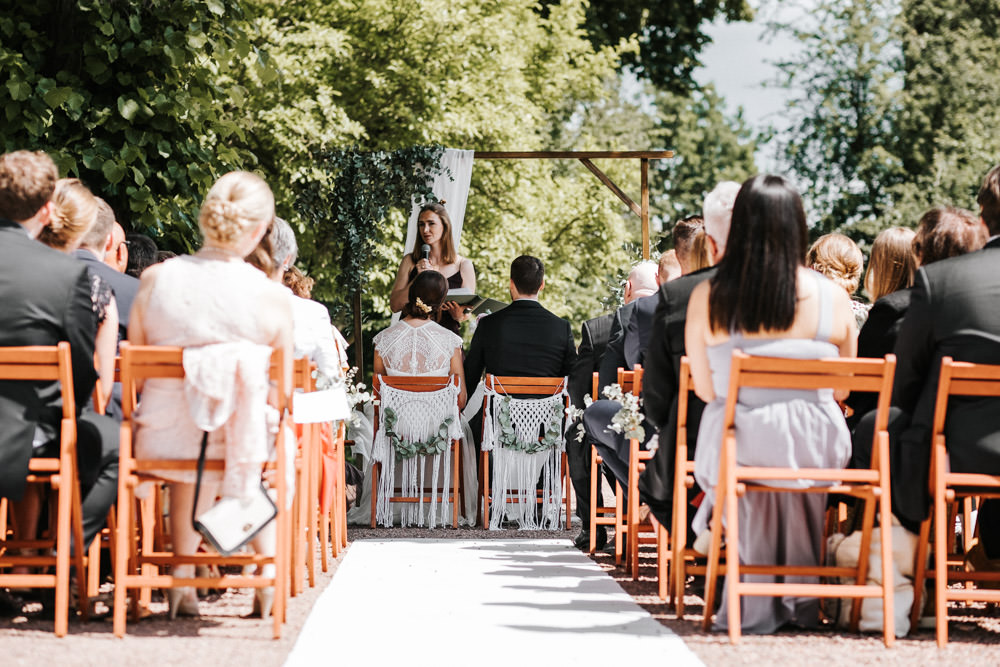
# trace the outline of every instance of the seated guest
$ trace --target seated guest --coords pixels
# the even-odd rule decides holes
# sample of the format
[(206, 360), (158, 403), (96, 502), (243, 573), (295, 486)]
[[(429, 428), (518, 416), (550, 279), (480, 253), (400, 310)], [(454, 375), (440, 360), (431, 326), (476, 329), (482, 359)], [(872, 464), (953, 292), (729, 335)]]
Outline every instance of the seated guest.
[(113, 249), (116, 236), (115, 231), (115, 218), (113, 210), (103, 199), (97, 198), (97, 214), (95, 222), (83, 236), (78, 249), (74, 252), (74, 256), (84, 261), (91, 272), (111, 285), (118, 311), (118, 339), (122, 340), (127, 338), (127, 330), (132, 303), (139, 287), (139, 281), (133, 277), (118, 271), (102, 261), (104, 256)]
[[(294, 348), (295, 359), (305, 356), (317, 364), (319, 386), (327, 386), (333, 379), (343, 376), (341, 361), (328, 311), (322, 304), (289, 293), (293, 316)], [(265, 273), (274, 281), (283, 284), (283, 278), (287, 268), (296, 260), (298, 248), (293, 230), (285, 220), (276, 217), (255, 250), (245, 260)]]
[[(274, 217), (274, 200), (269, 186), (258, 175), (236, 171), (220, 177), (208, 192), (198, 218), (205, 245), (193, 255), (178, 257), (145, 269), (131, 315), (129, 339), (133, 344), (185, 347), (185, 368), (189, 373), (185, 379), (155, 378), (146, 381), (136, 419), (135, 449), (137, 457), (153, 459), (198, 459), (204, 432), (209, 431), (207, 459), (226, 459), (224, 474), (206, 470), (201, 482), (198, 508), (194, 507), (196, 474), (192, 471), (162, 470), (157, 473), (170, 481), (170, 525), (174, 552), (180, 555), (195, 555), (202, 539), (190, 518), (212, 507), (217, 496), (243, 498), (260, 489), (262, 466), (269, 458), (267, 393), (271, 348), (284, 350), (285, 376), (290, 382), (293, 340), (292, 313), (288, 291), (243, 261), (257, 246)], [(225, 364), (237, 364), (240, 370), (234, 410), (229, 416), (211, 411), (211, 423), (195, 419), (195, 413), (205, 417), (205, 395), (198, 380), (206, 375), (223, 380), (234, 375), (220, 372)], [(198, 616), (198, 602), (194, 588), (168, 588), (169, 615)], [(276, 546), (276, 522), (271, 522), (251, 541), (256, 554), (274, 555)], [(255, 612), (267, 617), (273, 600), (273, 588), (255, 590)], [(175, 577), (191, 577), (194, 564), (173, 567)], [(188, 356), (195, 365), (215, 373), (190, 373)], [(274, 576), (274, 565), (264, 565), (261, 576)]]
[[(715, 496), (731, 357), (734, 350), (765, 356), (806, 359), (854, 355), (856, 341), (854, 320), (846, 291), (802, 264), (809, 236), (800, 195), (782, 177), (759, 174), (744, 183), (735, 202), (727, 250), (713, 278), (696, 286), (690, 298), (685, 336), (695, 392), (707, 405), (701, 418), (695, 460), (695, 477), (706, 495), (694, 520), (694, 532), (705, 535)], [(801, 468), (836, 468), (845, 466), (850, 456), (850, 435), (832, 392), (761, 389), (743, 389), (737, 399), (736, 426), (740, 464), (752, 466), (782, 461)], [(746, 564), (820, 565), (826, 497), (822, 495), (757, 492), (740, 497), (739, 551)], [(751, 633), (771, 633), (787, 623), (807, 627), (819, 624), (819, 601), (814, 598), (749, 597), (742, 600), (742, 630)], [(727, 610), (723, 604), (716, 625), (727, 627)]]
[[(893, 351), (901, 324), (911, 302), (913, 275), (917, 266), (926, 266), (934, 262), (978, 250), (986, 243), (988, 232), (972, 212), (950, 207), (937, 207), (926, 212), (920, 219), (916, 234), (905, 228), (894, 228), (884, 231), (876, 238), (869, 267), (869, 291), (874, 301), (867, 320), (859, 333), (858, 357), (881, 358)], [(854, 412), (849, 422), (853, 428), (864, 415), (876, 407), (877, 395), (869, 393), (851, 393), (846, 402)], [(887, 236), (893, 238), (891, 251), (888, 243), (879, 241)], [(895, 261), (889, 258), (890, 252), (896, 256)], [(900, 246), (901, 241), (908, 241), (904, 248)]]
[[(938, 209), (925, 215), (929, 222), (918, 231), (914, 244), (921, 261), (894, 347), (897, 363), (889, 422), (893, 512), (904, 527), (916, 533), (929, 508), (928, 477), (931, 432), (937, 387), (937, 374), (943, 357), (983, 364), (1000, 364), (1000, 313), (995, 305), (1000, 297), (1000, 273), (995, 269), (1000, 256), (1000, 167), (996, 166), (986, 176), (976, 199), (981, 207), (979, 225), (991, 237), (982, 250), (934, 262), (938, 252), (949, 254), (960, 248), (974, 248), (985, 234), (962, 212)], [(950, 400), (945, 431), (952, 472), (978, 472), (994, 474), (1000, 472), (1000, 407), (993, 398)], [(1000, 557), (999, 531), (994, 501), (986, 501), (979, 513), (979, 534), (989, 558)], [(858, 465), (866, 465), (870, 457), (874, 413), (865, 416), (854, 432), (855, 457)], [(942, 238), (938, 229), (953, 229)]]
[(659, 284), (678, 278), (682, 275), (682, 270), (677, 255), (676, 250), (672, 249), (662, 253), (658, 262), (658, 270), (657, 275)]
[[(546, 310), (538, 301), (544, 286), (544, 268), (540, 259), (522, 254), (511, 263), (509, 287), (512, 303), (505, 308), (480, 319), (463, 366), (470, 397), (485, 373), (501, 376), (554, 377), (569, 376), (575, 356), (574, 340), (569, 322)], [(478, 446), (481, 435), (481, 410), (469, 423)]]
[(672, 238), (677, 260), (681, 269), (681, 275), (686, 275), (694, 271), (691, 265), (692, 244), (696, 235), (704, 230), (704, 218), (700, 215), (691, 215), (677, 222), (672, 231)]
[(129, 250), (128, 257), (128, 262), (125, 273), (137, 279), (141, 277), (146, 268), (156, 263), (157, 249), (155, 242), (146, 235), (138, 233), (128, 233), (126, 237), (126, 244)]
[(708, 237), (705, 231), (704, 226), (701, 229), (697, 230), (691, 238), (690, 253), (689, 251), (688, 262), (689, 272), (696, 272), (711, 266), (708, 248)]
[(844, 235), (835, 233), (822, 236), (809, 248), (806, 259), (806, 265), (822, 274), (844, 289), (850, 298), (849, 303), (856, 320), (856, 324), (859, 329), (867, 318), (869, 306), (853, 298), (859, 286), (864, 262), (863, 254), (854, 241)]
[[(96, 220), (99, 208), (97, 200), (87, 188), (77, 179), (61, 179), (57, 182), (52, 201), (53, 206), (49, 224), (40, 233), (39, 240), (46, 245), (65, 253), (73, 253)], [(102, 401), (107, 402), (110, 397), (114, 381), (115, 364), (119, 327), (118, 311), (113, 291), (109, 282), (95, 272), (91, 272), (91, 295), (95, 320), (97, 324), (96, 349), (95, 359), (103, 393)]]
[[(46, 154), (18, 151), (0, 156), (0, 300), (0, 346), (55, 345), (64, 340), (70, 343), (78, 428), (77, 461), (80, 478), (84, 547), (88, 546), (103, 525), (117, 494), (118, 448), (118, 427), (112, 419), (94, 413), (85, 407), (97, 376), (94, 364), (96, 328), (92, 296), (92, 278), (84, 264), (34, 240), (52, 220), (54, 207), (51, 201), (58, 177), (56, 166)], [(12, 381), (0, 383), (0, 422), (5, 436), (0, 441), (0, 497), (19, 501), (24, 496), (30, 457), (58, 457), (61, 413), (61, 399), (58, 383), (29, 383)], [(37, 523), (25, 517), (38, 516), (40, 497), (36, 494), (17, 513), (23, 534), (33, 534)]]
[(119, 273), (125, 274), (128, 264), (128, 248), (125, 231), (119, 223), (115, 221), (112, 228), (112, 239), (111, 246), (106, 249), (103, 259), (103, 262)]
[[(638, 481), (642, 499), (663, 526), (671, 525), (674, 488), (674, 465), (676, 453), (677, 415), (677, 394), (681, 359), (685, 354), (684, 332), (689, 298), (694, 287), (715, 275), (715, 269), (706, 269), (660, 285), (648, 347), (644, 359), (643, 394), (643, 412), (647, 422), (659, 432), (659, 446)], [(741, 185), (731, 180), (719, 184), (706, 196), (703, 206), (704, 222), (711, 261), (715, 264), (724, 256), (730, 228), (733, 206)], [(703, 403), (695, 397), (689, 397), (687, 454), (693, 458)], [(694, 498), (698, 491), (693, 490), (689, 497)], [(675, 235), (675, 244), (680, 247)]]

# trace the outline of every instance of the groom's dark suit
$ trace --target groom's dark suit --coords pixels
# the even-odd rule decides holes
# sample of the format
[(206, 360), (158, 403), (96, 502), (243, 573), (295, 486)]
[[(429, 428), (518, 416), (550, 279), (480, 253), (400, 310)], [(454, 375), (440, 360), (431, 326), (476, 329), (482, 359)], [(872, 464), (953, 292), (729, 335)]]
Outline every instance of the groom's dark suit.
[[(900, 328), (895, 348), (897, 364), (890, 417), (890, 458), (892, 478), (893, 511), (905, 526), (914, 529), (927, 514), (929, 504), (928, 477), (930, 438), (941, 359), (947, 355), (958, 361), (1000, 365), (1000, 245), (1000, 238), (993, 238), (983, 250), (927, 265), (917, 272), (909, 306)], [(945, 431), (951, 468), (955, 472), (1000, 473), (1000, 399), (963, 397), (949, 401)], [(870, 445), (874, 415), (870, 413), (856, 428), (855, 450), (863, 464)]]
[[(485, 373), (501, 376), (555, 377), (570, 375), (576, 354), (572, 332), (569, 322), (552, 314), (533, 299), (519, 299), (499, 311), (484, 317), (479, 321), (464, 363), (464, 371), (470, 397)], [(478, 444), (481, 434), (481, 415), (477, 415), (470, 425)]]
[[(96, 378), (94, 359), (95, 320), (91, 296), (90, 276), (84, 264), (31, 239), (19, 224), (0, 218), (0, 335), (0, 346), (54, 345), (63, 340), (71, 344), (73, 384), (78, 414), (78, 463), (83, 493), (84, 535), (88, 542), (100, 528), (117, 493), (118, 428), (111, 419), (81, 410), (93, 389)], [(0, 496), (17, 500), (23, 495), (29, 460), (33, 455), (52, 456), (57, 452), (62, 403), (58, 383), (7, 381), (0, 384)]]

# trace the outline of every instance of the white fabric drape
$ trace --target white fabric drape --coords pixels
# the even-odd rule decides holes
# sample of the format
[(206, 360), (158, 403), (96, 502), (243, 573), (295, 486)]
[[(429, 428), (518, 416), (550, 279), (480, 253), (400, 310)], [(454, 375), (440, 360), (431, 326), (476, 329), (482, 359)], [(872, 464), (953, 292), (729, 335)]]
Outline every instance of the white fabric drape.
[[(446, 208), (452, 224), (452, 233), (455, 249), (459, 249), (461, 235), (468, 198), (472, 172), (474, 150), (445, 149), (440, 162), (443, 171), (435, 177), (433, 184), (433, 193), (439, 200), (444, 199)], [(417, 220), (419, 213), (420, 203), (414, 201), (408, 223), (404, 255), (414, 250), (417, 237)]]

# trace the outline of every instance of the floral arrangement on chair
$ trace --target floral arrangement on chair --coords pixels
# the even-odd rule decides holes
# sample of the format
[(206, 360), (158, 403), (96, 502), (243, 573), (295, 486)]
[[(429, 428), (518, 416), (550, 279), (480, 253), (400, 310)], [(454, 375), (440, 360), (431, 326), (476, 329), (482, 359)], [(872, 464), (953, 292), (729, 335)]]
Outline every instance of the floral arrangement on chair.
[(643, 416), (640, 410), (641, 404), (641, 399), (630, 392), (623, 392), (621, 387), (616, 383), (604, 387), (603, 395), (610, 400), (619, 402), (622, 407), (613, 417), (609, 428), (613, 431), (624, 434), (626, 438), (644, 441), (645, 433), (642, 424)]

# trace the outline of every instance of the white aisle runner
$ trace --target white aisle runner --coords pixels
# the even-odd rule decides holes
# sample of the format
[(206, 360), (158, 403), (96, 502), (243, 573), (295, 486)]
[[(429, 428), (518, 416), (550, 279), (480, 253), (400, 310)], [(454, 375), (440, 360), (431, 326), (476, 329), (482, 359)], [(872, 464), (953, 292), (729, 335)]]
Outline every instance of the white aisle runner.
[(702, 664), (675, 634), (658, 623), (593, 562), (567, 540), (416, 540), (354, 541), (331, 582), (316, 603), (285, 665), (291, 666), (336, 664), (446, 667), (452, 665), (558, 665), (606, 662), (621, 665), (698, 665)]

